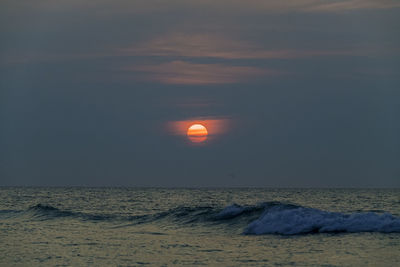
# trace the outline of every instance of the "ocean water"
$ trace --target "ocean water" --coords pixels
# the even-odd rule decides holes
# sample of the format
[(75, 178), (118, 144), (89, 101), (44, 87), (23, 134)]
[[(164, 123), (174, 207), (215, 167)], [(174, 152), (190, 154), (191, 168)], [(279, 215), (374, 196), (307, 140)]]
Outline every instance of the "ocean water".
[(84, 188), (58, 188), (2, 187), (0, 191), (0, 266), (137, 266), (141, 265), (158, 266), (184, 265), (235, 266), (400, 266), (400, 189), (193, 189)]

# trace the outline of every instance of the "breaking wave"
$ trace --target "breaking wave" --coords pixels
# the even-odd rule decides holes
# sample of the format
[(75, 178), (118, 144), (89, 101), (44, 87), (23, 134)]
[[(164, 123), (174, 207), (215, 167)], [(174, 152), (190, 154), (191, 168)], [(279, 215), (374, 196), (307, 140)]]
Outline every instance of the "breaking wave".
[(379, 214), (371, 212), (346, 214), (337, 212), (329, 212), (316, 209), (301, 207), (284, 209), (277, 207), (265, 211), (258, 219), (250, 223), (246, 228), (244, 234), (275, 234), (290, 235), (314, 233), (338, 233), (342, 232), (353, 233), (363, 232), (400, 233), (400, 218), (387, 213)]
[(24, 211), (6, 210), (0, 211), (0, 217), (17, 216), (23, 214), (39, 220), (49, 220), (67, 218), (77, 219), (87, 221), (124, 223), (128, 221), (130, 225), (146, 223), (168, 223), (181, 226), (185, 225), (192, 226), (196, 223), (215, 225), (222, 225), (230, 228), (244, 229), (243, 234), (252, 235), (272, 234), (291, 235), (318, 233), (336, 233), (345, 232), (350, 233), (367, 232), (400, 233), (400, 218), (389, 213), (361, 212), (347, 214), (338, 212), (332, 212), (290, 204), (278, 202), (265, 202), (257, 205), (245, 206), (234, 204), (222, 209), (208, 206), (192, 207), (179, 207), (158, 213), (133, 216), (110, 214), (94, 214), (60, 209), (49, 205), (37, 204)]

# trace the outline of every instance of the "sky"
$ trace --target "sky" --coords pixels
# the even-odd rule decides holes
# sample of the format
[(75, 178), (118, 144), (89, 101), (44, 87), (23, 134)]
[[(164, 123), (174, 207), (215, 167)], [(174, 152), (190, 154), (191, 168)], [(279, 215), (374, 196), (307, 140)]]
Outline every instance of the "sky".
[[(194, 187), (400, 187), (400, 2), (396, 0), (218, 0), (131, 0), (98, 1), (80, 0), (1, 0), (0, 6), (0, 186), (125, 186)], [(207, 127), (208, 135), (205, 141), (194, 143), (185, 133), (191, 123), (200, 123)]]

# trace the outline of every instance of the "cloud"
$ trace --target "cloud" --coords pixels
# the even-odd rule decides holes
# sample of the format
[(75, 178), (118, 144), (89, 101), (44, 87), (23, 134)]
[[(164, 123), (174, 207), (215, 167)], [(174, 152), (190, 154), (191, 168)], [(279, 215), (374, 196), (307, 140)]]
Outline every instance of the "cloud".
[[(247, 82), (265, 76), (275, 76), (283, 73), (275, 70), (250, 66), (237, 66), (233, 65), (231, 60), (246, 59), (257, 59), (261, 60), (278, 59), (288, 59), (345, 55), (354, 55), (354, 50), (282, 50), (269, 50), (257, 45), (241, 40), (236, 40), (219, 35), (211, 34), (194, 34), (175, 33), (171, 34), (165, 34), (150, 40), (139, 43), (134, 46), (127, 48), (119, 49), (115, 52), (120, 56), (130, 56), (143, 57), (149, 59), (149, 57), (159, 57), (168, 62), (164, 63), (131, 66), (124, 69), (130, 71), (142, 73), (142, 79), (167, 84), (203, 85), (212, 84), (223, 84)], [(200, 59), (212, 59), (218, 62), (205, 64), (191, 63)], [(222, 61), (224, 64), (218, 63)]]
[(219, 35), (205, 34), (191, 34), (176, 33), (158, 37), (149, 41), (140, 43), (134, 46), (127, 48), (119, 49), (119, 53), (134, 56), (147, 56), (170, 57), (205, 58), (234, 59), (285, 59), (315, 56), (345, 55), (350, 53), (349, 51), (333, 50), (314, 50), (310, 51), (294, 50), (267, 50), (259, 46), (246, 42), (223, 37)]
[(400, 2), (396, 0), (337, 0), (335, 1), (312, 1), (316, 2), (311, 5), (304, 7), (304, 10), (309, 11), (323, 11), (327, 12), (332, 11), (357, 10), (364, 9), (381, 9), (400, 8)]
[[(254, 46), (242, 41), (236, 41), (219, 36), (207, 34), (188, 34), (174, 33), (176, 34), (167, 35), (156, 38), (147, 42), (141, 43), (133, 47), (121, 49), (122, 52), (133, 55), (166, 56), (191, 57), (195, 58), (200, 57), (204, 57), (230, 59), (251, 58), (261, 57), (260, 51)], [(280, 56), (272, 52), (268, 52), (263, 56), (273, 57)]]
[(274, 0), (266, 1), (251, 0), (244, 2), (254, 8), (257, 8), (262, 11), (280, 11), (282, 12), (287, 11), (294, 12), (292, 11), (305, 12), (335, 12), (349, 10), (376, 9), (385, 9), (396, 8), (400, 7), (400, 2), (396, 0), (324, 0), (298, 0), (290, 1)]
[[(245, 11), (270, 13), (277, 12), (291, 12), (295, 11), (302, 12), (334, 12), (346, 10), (367, 9), (387, 9), (400, 7), (399, 0), (299, 0), (221, 0), (217, 1), (211, 0), (171, 0), (167, 1), (157, 0), (117, 0), (113, 1), (103, 0), (94, 1), (84, 0), (61, 0), (57, 1), (45, 0), (39, 0), (34, 2), (27, 0), (18, 1), (18, 6), (26, 6), (30, 8), (39, 8), (51, 12), (57, 11), (62, 12), (66, 10), (84, 10), (93, 14), (94, 10), (96, 14), (109, 15), (117, 13), (134, 14), (160, 12), (169, 12), (172, 10), (180, 9), (184, 11), (201, 9), (211, 11), (217, 10), (218, 12), (225, 11), (225, 13), (240, 13)], [(5, 0), (3, 6), (8, 7), (16, 1)]]
[(277, 75), (281, 73), (272, 70), (246, 66), (232, 66), (221, 64), (198, 64), (181, 61), (175, 61), (154, 65), (150, 65), (134, 66), (126, 68), (124, 70), (139, 72), (143, 73), (143, 78), (147, 80), (154, 81), (166, 84), (200, 85), (215, 84), (220, 84), (239, 83), (267, 75)]

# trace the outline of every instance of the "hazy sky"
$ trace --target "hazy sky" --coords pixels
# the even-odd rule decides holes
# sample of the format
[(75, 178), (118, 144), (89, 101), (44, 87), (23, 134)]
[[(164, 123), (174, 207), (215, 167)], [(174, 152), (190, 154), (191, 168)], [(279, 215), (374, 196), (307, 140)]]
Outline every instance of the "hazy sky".
[[(324, 187), (381, 187), (400, 187), (400, 0), (246, 0), (165, 0), (100, 0), (96, 1), (82, 0), (1, 0), (0, 6), (0, 185), (213, 186)], [(200, 145), (192, 145), (186, 136), (185, 123), (204, 121), (209, 123), (209, 138)]]

